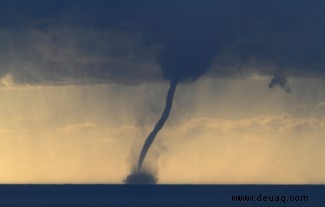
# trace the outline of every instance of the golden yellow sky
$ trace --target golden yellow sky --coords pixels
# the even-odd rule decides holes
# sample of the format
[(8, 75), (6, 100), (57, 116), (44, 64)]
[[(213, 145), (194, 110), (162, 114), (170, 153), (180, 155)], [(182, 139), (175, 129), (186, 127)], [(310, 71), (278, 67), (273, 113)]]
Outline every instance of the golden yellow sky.
[[(170, 118), (150, 149), (145, 165), (157, 171), (160, 183), (211, 183), (215, 184), (252, 183), (325, 183), (325, 138), (325, 104), (324, 81), (307, 79), (294, 79), (290, 81), (293, 93), (286, 93), (279, 88), (267, 89), (268, 78), (254, 77), (248, 80), (232, 79), (202, 79), (192, 84), (180, 85), (176, 91), (174, 103)], [(163, 107), (168, 85), (164, 83), (155, 83), (140, 85), (55, 86), (13, 86), (7, 76), (2, 82), (0, 92), (0, 183), (121, 183), (136, 161), (141, 145), (160, 115)]]

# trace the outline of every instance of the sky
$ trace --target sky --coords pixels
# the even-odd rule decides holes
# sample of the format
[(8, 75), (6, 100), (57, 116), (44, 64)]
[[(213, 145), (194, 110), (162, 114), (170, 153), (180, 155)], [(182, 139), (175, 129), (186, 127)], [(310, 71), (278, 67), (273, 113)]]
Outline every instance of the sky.
[(178, 82), (170, 117), (152, 145), (145, 161), (145, 166), (156, 172), (160, 183), (259, 184), (325, 184), (324, 146), (325, 118), (325, 58), (325, 26), (324, 1), (318, 0), (275, 1), (237, 0), (198, 1), (96, 0), (52, 0), (10, 1), (0, 0), (0, 183), (121, 183), (136, 163), (143, 143), (162, 113), (170, 81)]

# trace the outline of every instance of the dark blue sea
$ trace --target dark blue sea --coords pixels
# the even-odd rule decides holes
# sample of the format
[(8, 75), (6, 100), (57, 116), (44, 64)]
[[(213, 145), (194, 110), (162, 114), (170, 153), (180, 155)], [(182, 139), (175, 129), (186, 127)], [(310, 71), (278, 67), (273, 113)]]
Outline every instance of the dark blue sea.
[(0, 207), (26, 206), (35, 207), (53, 206), (76, 207), (104, 206), (109, 207), (144, 206), (161, 207), (170, 206), (203, 207), (207, 206), (216, 207), (283, 207), (325, 207), (325, 185), (99, 185), (95, 185), (0, 185)]

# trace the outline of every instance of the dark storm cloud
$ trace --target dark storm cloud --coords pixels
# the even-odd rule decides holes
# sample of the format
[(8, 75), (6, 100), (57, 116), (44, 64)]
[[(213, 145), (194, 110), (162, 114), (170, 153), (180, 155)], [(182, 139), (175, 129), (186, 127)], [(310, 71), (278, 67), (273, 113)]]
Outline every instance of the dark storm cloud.
[(121, 0), (117, 1), (107, 0), (86, 1), (66, 0), (36, 0), (26, 1), (20, 0), (8, 1), (0, 0), (0, 76), (11, 75), (15, 82), (33, 84), (66, 84), (114, 82), (131, 83), (160, 80), (164, 79), (178, 81), (195, 79), (209, 71), (209, 76), (248, 76), (254, 73), (272, 76), (278, 71), (290, 77), (325, 77), (325, 66), (325, 2), (320, 0), (305, 1), (301, 0), (274, 1), (252, 0), (206, 0), (202, 1), (178, 0), (173, 1)]

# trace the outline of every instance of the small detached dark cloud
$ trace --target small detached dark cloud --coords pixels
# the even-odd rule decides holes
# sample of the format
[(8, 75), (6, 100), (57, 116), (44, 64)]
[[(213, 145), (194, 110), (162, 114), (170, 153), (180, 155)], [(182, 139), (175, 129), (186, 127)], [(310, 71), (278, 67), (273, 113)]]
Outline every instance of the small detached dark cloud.
[(15, 84), (47, 85), (60, 84), (137, 83), (166, 80), (185, 81), (198, 79), (203, 74), (213, 77), (225, 77), (248, 76), (255, 74), (273, 76), (269, 87), (277, 85), (290, 92), (286, 77), (302, 77), (325, 78), (325, 72), (325, 2), (320, 0), (303, 1), (303, 0), (274, 1), (208, 0), (201, 1), (185, 0), (168, 1), (130, 0), (48, 0), (44, 1), (38, 0), (25, 1), (21, 0), (8, 1), (0, 0), (0, 78), (10, 75)]
[(273, 87), (278, 85), (285, 91), (289, 93), (291, 92), (290, 85), (289, 87), (288, 82), (286, 78), (283, 74), (275, 73), (274, 77), (272, 78), (270, 83), (269, 84), (269, 88), (273, 88)]

